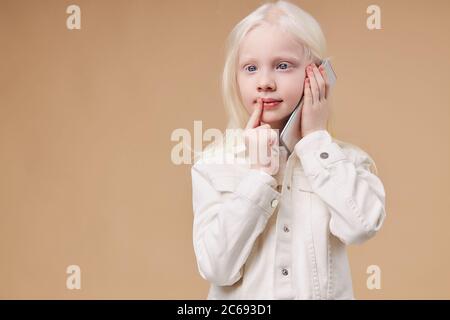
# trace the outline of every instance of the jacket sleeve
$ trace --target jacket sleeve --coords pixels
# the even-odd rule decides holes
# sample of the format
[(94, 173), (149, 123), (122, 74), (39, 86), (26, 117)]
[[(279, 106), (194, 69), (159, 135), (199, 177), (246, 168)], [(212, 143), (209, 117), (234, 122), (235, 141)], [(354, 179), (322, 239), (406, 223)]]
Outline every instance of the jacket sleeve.
[(264, 229), (268, 220), (273, 213), (276, 207), (272, 201), (280, 198), (280, 194), (274, 189), (276, 182), (275, 178), (268, 174), (254, 169), (249, 169), (241, 178), (234, 190), (217, 190), (208, 175), (202, 170), (201, 165), (194, 165), (191, 169), (194, 220), (193, 225), (193, 245), (197, 260), (197, 264), (200, 275), (211, 283), (222, 286), (232, 285), (242, 277), (242, 269), (258, 236)]
[(330, 232), (340, 239), (344, 244), (360, 244), (374, 236), (381, 227), (386, 216), (385, 209), (385, 191), (381, 180), (374, 174), (370, 172), (369, 167), (371, 163), (369, 156), (365, 153), (352, 150), (352, 156), (346, 154), (340, 146), (334, 142), (326, 130), (319, 130), (311, 133), (302, 138), (295, 146), (295, 151), (300, 159), (307, 177), (312, 189), (328, 206), (331, 214), (329, 226)]

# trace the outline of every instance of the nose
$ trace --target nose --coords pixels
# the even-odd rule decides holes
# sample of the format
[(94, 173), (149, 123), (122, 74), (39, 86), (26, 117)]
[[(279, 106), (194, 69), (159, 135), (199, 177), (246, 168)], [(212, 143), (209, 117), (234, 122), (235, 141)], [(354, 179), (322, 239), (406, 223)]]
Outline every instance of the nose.
[(266, 71), (267, 72), (261, 72), (259, 77), (258, 80), (257, 88), (258, 92), (265, 91), (272, 91), (276, 89), (276, 84), (274, 78), (270, 72)]

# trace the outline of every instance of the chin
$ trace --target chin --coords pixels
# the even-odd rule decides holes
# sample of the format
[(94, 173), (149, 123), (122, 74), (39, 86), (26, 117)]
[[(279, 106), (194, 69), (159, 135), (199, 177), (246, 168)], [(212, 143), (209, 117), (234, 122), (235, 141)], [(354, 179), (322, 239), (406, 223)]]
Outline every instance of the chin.
[(262, 121), (267, 123), (279, 121), (284, 119), (290, 115), (285, 112), (280, 110), (271, 110), (269, 111), (264, 111), (262, 118)]

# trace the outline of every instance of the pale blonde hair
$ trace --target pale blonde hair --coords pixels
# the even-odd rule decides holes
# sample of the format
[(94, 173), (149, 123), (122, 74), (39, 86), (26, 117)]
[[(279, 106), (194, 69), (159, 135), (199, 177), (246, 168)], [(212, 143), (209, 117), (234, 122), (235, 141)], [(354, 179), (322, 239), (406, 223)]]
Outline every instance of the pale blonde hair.
[[(240, 21), (232, 30), (227, 38), (226, 47), (225, 62), (222, 77), (222, 97), (228, 118), (227, 129), (244, 129), (250, 116), (241, 100), (237, 80), (237, 67), (239, 46), (246, 35), (254, 28), (264, 23), (276, 25), (293, 36), (302, 47), (307, 63), (313, 62), (319, 65), (321, 60), (325, 59), (332, 60), (332, 57), (327, 57), (326, 54), (327, 49), (325, 37), (319, 24), (311, 15), (296, 5), (286, 1), (280, 0), (275, 2), (267, 1)], [(327, 122), (327, 130), (330, 134), (335, 142), (342, 146), (353, 148), (365, 153), (369, 158), (371, 162), (371, 171), (376, 173), (377, 171), (374, 161), (368, 154), (356, 146), (339, 140), (334, 137), (334, 130), (332, 122), (332, 107), (330, 110), (331, 114)], [(214, 147), (215, 143), (211, 143), (206, 149)]]

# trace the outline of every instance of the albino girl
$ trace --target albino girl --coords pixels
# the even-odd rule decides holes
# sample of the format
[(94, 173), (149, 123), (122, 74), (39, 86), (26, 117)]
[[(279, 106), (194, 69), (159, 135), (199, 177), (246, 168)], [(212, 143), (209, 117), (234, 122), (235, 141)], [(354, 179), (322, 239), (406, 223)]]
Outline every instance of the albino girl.
[[(314, 18), (298, 7), (288, 2), (279, 1), (262, 5), (236, 25), (229, 36), (223, 76), (223, 95), (228, 114), (228, 128), (242, 129), (246, 150), (251, 143), (270, 149), (270, 163), (259, 161), (248, 163), (236, 162), (232, 163), (213, 161), (218, 154), (224, 155), (240, 151), (212, 144), (203, 157), (197, 160), (191, 168), (193, 199), (193, 244), (200, 275), (210, 283), (208, 299), (354, 299), (351, 274), (346, 251), (346, 245), (363, 243), (375, 235), (385, 220), (385, 192), (372, 159), (366, 152), (351, 144), (335, 139), (330, 131), (330, 88), (325, 72), (317, 67), (325, 57), (326, 43), (320, 26)], [(300, 138), (291, 153), (279, 145), (278, 136), (303, 94), (304, 101), (299, 128)]]

